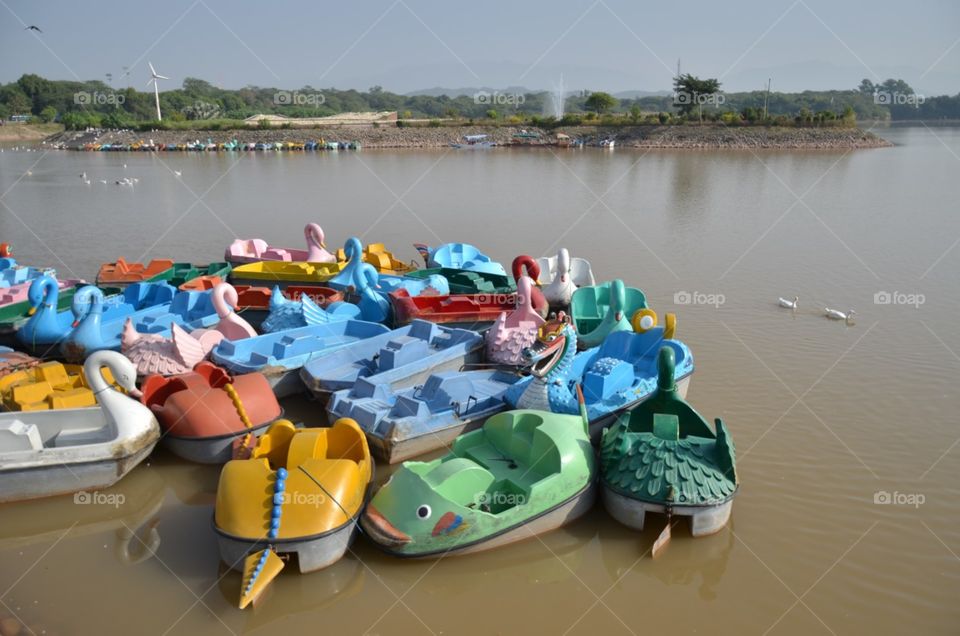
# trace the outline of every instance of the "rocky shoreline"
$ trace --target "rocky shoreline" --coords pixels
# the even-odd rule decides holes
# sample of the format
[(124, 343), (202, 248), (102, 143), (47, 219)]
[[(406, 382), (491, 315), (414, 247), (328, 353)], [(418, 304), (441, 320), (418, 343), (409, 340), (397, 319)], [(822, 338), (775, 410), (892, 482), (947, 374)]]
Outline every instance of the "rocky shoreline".
[[(486, 134), (489, 140), (504, 146), (557, 146), (559, 132), (583, 141), (586, 146), (597, 145), (603, 139), (615, 139), (617, 147), (649, 149), (846, 149), (887, 147), (893, 144), (873, 133), (856, 128), (807, 128), (751, 126), (689, 125), (611, 127), (577, 126), (553, 129), (515, 126), (426, 126), (332, 127), (317, 129), (260, 129), (216, 131), (176, 130), (151, 131), (105, 130), (84, 132), (66, 131), (48, 138), (45, 143), (59, 148), (81, 150), (90, 144), (131, 144), (152, 142), (157, 145), (203, 143), (228, 143), (235, 138), (243, 143), (308, 142), (322, 139), (328, 141), (359, 142), (363, 148), (436, 148), (447, 147), (468, 135)], [(522, 132), (535, 133), (540, 138), (521, 140), (514, 136)]]

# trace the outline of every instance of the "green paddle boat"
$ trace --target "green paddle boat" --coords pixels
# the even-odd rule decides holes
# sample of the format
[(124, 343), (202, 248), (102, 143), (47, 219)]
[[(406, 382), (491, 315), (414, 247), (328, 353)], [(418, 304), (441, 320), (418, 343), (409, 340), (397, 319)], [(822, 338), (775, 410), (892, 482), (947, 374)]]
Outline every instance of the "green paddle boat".
[(573, 294), (570, 306), (572, 319), (578, 335), (578, 345), (584, 349), (599, 346), (609, 334), (618, 331), (628, 331), (634, 328), (631, 322), (636, 312), (647, 308), (645, 294), (638, 288), (626, 287), (622, 280), (617, 279), (599, 285), (579, 288)]
[(206, 265), (196, 265), (189, 263), (176, 262), (170, 270), (168, 270), (169, 275), (168, 282), (175, 287), (182, 285), (187, 282), (202, 276), (219, 276), (222, 280), (226, 280), (231, 271), (232, 267), (228, 262), (213, 262)]
[(721, 419), (715, 419), (715, 429), (679, 395), (674, 379), (675, 356), (672, 349), (663, 346), (658, 357), (658, 388), (652, 397), (620, 416), (614, 425), (603, 432), (600, 453), (600, 466), (603, 502), (610, 514), (625, 525), (642, 531), (646, 512), (666, 513), (667, 525), (657, 544), (665, 545), (669, 532), (671, 515), (690, 516), (692, 535), (698, 537), (718, 532), (729, 521), (733, 498), (739, 486), (735, 463), (735, 450), (732, 438)]
[(596, 496), (594, 452), (590, 445), (585, 408), (581, 399), (581, 416), (520, 409), (497, 414), (488, 419), (482, 428), (456, 438), (450, 454), (429, 462), (406, 462), (376, 494), (360, 520), (364, 531), (382, 550), (400, 557), (428, 557), (477, 552), (531, 537), (569, 523), (590, 509)]
[(433, 275), (439, 275), (445, 277), (449, 283), (449, 294), (454, 295), (502, 294), (512, 294), (516, 292), (516, 285), (513, 279), (504, 274), (442, 267), (410, 271), (406, 275), (413, 278), (426, 279)]

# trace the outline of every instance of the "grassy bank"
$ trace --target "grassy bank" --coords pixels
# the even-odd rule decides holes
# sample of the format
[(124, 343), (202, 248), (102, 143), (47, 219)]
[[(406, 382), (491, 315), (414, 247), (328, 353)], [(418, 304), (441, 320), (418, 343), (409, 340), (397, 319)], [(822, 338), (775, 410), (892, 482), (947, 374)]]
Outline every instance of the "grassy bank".
[(63, 131), (64, 127), (60, 124), (51, 123), (47, 124), (41, 123), (37, 124), (27, 123), (6, 123), (0, 127), (0, 142), (39, 141)]

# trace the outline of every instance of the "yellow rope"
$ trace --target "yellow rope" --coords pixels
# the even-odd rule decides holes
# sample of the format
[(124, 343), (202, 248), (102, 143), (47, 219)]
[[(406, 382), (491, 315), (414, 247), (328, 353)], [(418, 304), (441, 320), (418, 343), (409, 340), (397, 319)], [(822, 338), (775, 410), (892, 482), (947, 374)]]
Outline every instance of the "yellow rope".
[[(225, 383), (224, 389), (232, 400), (235, 409), (239, 417), (244, 425), (248, 430), (253, 428), (239, 395), (232, 383)], [(250, 451), (250, 443), (252, 439), (252, 433), (249, 432), (243, 437), (242, 446), (245, 450)]]

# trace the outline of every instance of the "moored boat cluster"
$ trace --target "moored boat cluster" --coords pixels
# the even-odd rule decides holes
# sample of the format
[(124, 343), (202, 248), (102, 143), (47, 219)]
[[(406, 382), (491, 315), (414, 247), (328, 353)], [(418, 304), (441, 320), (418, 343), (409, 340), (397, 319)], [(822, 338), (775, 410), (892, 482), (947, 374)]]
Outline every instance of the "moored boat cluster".
[[(380, 548), (396, 556), (417, 558), (483, 551), (562, 526), (591, 511), (598, 497), (614, 519), (641, 530), (649, 512), (667, 519), (654, 553), (666, 545), (673, 516), (689, 516), (692, 536), (709, 535), (726, 525), (739, 484), (731, 435), (721, 419), (711, 425), (684, 400), (695, 367), (691, 350), (676, 337), (676, 317), (653, 310), (643, 292), (619, 279), (599, 282), (589, 262), (562, 249), (553, 258), (516, 257), (508, 268), (468, 243), (415, 246), (423, 262), (405, 262), (384, 246), (350, 237), (339, 250), (329, 250), (321, 227), (310, 223), (305, 229), (306, 249), (273, 246), (258, 238), (228, 244), (222, 261), (200, 265), (159, 259), (144, 264), (118, 260), (102, 265), (94, 285), (57, 279), (55, 270), (20, 266), (8, 252), (0, 265), (0, 336), (7, 347), (0, 360), (0, 501), (8, 502), (106, 487), (123, 478), (160, 443), (184, 461), (222, 465), (213, 520), (223, 563), (242, 572), (240, 608), (257, 600), (293, 554), (302, 573), (326, 567), (342, 557), (359, 529)], [(283, 418), (282, 398), (307, 391), (326, 410), (329, 427), (320, 418), (297, 425)], [(403, 463), (378, 491), (373, 488), (374, 462)], [(432, 459), (416, 459), (435, 450), (446, 453)]]

